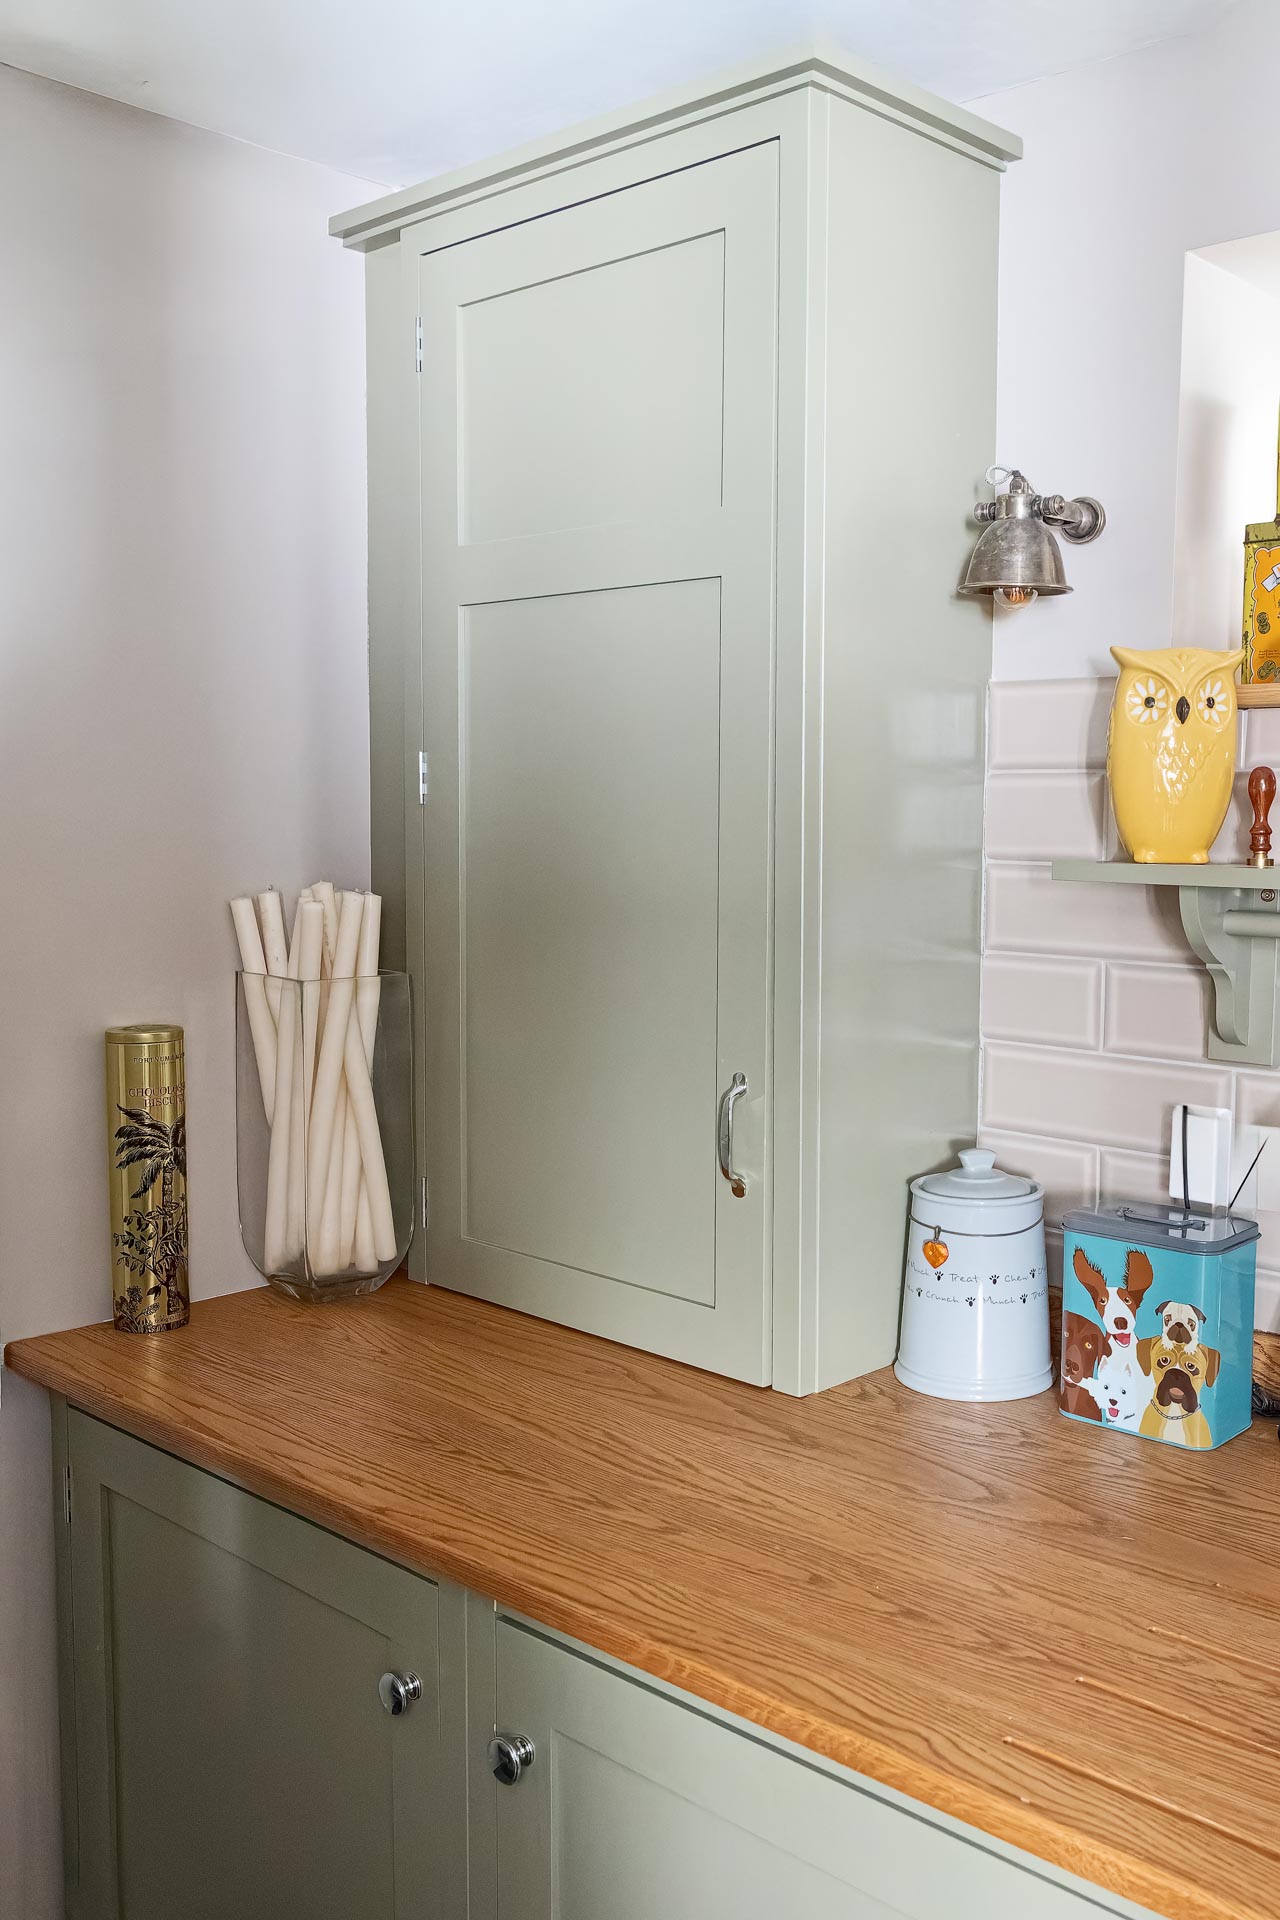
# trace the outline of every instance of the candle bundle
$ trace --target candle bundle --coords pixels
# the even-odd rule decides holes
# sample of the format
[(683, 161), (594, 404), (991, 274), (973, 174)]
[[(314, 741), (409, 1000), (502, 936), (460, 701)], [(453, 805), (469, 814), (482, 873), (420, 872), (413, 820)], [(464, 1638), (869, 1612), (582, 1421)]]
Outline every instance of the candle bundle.
[(303, 1257), (310, 1275), (372, 1274), (397, 1256), (396, 1234), (371, 1076), (381, 988), (377, 973), (382, 899), (318, 882), (301, 892), (289, 937), (279, 892), (264, 892), (229, 902), (241, 957), (245, 1003), (269, 1133), (264, 1261), (269, 1274), (295, 1271)]

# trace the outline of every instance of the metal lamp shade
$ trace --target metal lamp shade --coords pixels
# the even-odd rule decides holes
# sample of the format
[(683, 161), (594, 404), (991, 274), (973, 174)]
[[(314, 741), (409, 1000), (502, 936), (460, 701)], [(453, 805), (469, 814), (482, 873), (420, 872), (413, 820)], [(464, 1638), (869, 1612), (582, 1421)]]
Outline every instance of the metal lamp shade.
[(970, 595), (992, 593), (999, 589), (1025, 589), (1045, 597), (1072, 592), (1065, 578), (1061, 553), (1055, 536), (1036, 514), (1002, 515), (986, 526), (974, 547), (960, 591)]

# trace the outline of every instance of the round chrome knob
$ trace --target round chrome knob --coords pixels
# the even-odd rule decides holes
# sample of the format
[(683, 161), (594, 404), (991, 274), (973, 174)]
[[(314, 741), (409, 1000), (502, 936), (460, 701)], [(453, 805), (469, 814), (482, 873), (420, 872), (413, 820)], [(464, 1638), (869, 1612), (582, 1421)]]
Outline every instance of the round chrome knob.
[(413, 1701), (421, 1697), (423, 1689), (421, 1680), (414, 1672), (402, 1675), (389, 1671), (383, 1674), (378, 1683), (379, 1698), (386, 1711), (394, 1716), (406, 1712)]
[(495, 1776), (502, 1784), (513, 1785), (518, 1782), (523, 1771), (532, 1765), (535, 1758), (535, 1749), (532, 1741), (525, 1736), (518, 1735), (498, 1735), (489, 1742), (488, 1759)]

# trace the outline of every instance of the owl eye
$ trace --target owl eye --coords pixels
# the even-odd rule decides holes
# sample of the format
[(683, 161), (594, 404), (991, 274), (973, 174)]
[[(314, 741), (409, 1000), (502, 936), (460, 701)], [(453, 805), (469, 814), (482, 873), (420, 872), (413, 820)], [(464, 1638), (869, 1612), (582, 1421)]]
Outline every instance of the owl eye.
[(1126, 697), (1126, 706), (1129, 717), (1139, 724), (1147, 724), (1163, 719), (1168, 707), (1168, 694), (1164, 685), (1153, 677), (1145, 678), (1140, 677), (1131, 684)]
[(1222, 678), (1212, 677), (1200, 685), (1196, 698), (1197, 710), (1201, 721), (1210, 726), (1222, 727), (1228, 718), (1228, 689)]

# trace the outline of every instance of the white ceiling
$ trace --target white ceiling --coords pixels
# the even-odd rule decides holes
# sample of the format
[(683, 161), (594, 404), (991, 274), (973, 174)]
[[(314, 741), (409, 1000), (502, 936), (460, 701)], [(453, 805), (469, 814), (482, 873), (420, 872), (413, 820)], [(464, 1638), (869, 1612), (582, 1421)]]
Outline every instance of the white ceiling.
[(954, 100), (964, 101), (1193, 30), (1225, 12), (1232, 0), (452, 0), (122, 0), (0, 0), (0, 62), (386, 185), (408, 184), (819, 34)]

